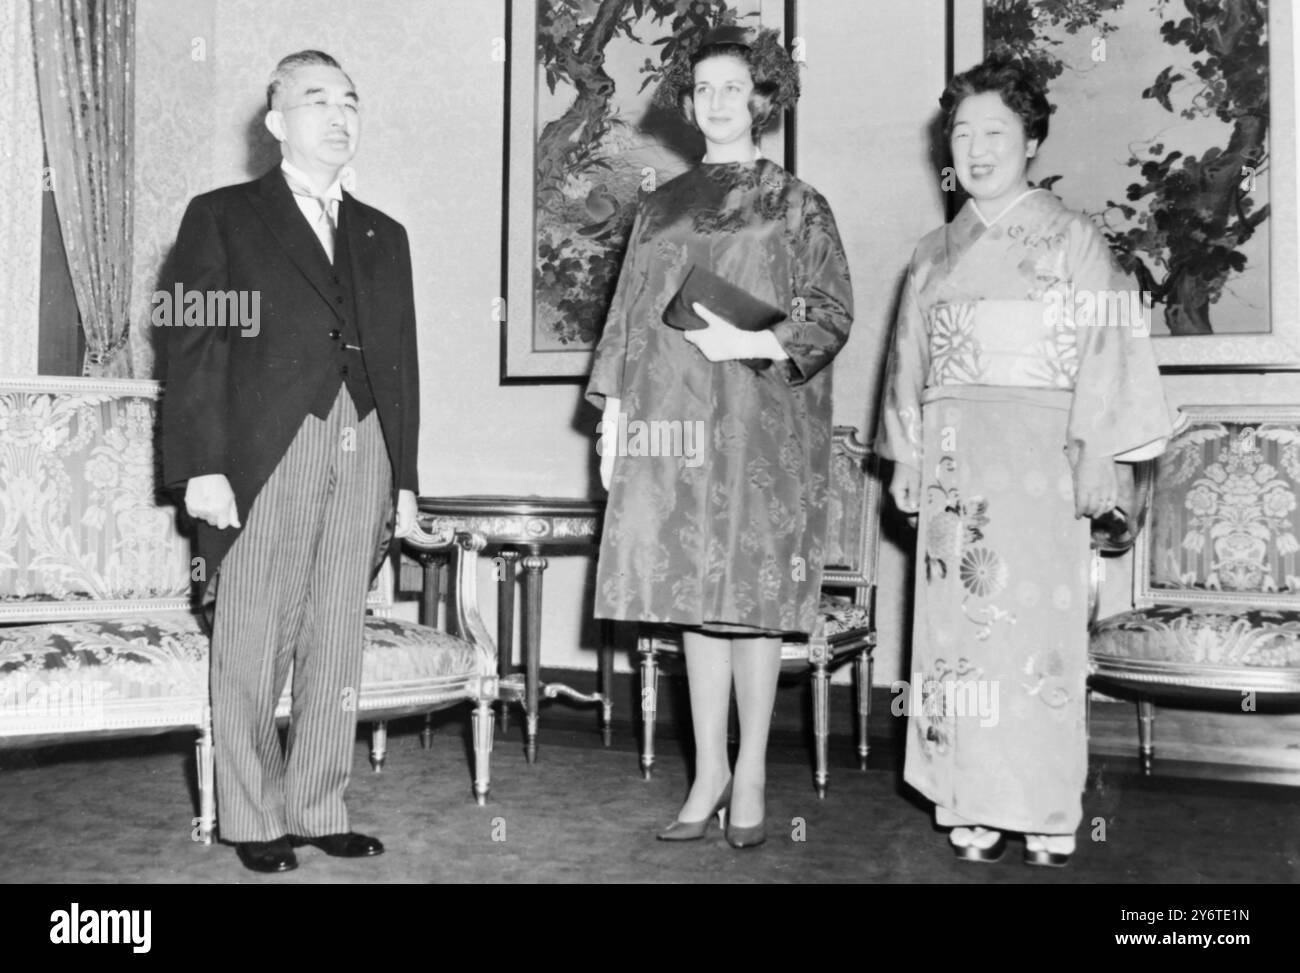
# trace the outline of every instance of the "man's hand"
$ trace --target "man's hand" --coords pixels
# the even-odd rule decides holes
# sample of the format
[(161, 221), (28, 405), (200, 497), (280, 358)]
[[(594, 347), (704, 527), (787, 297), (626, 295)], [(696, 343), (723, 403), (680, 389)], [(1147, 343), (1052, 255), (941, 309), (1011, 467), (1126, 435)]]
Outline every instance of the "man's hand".
[(916, 525), (920, 505), (921, 479), (919, 470), (901, 463), (895, 463), (890, 486), (890, 493), (898, 509), (908, 516), (909, 524)]
[(1112, 456), (1092, 456), (1081, 446), (1074, 460), (1073, 469), (1073, 480), (1076, 518), (1097, 517), (1108, 512), (1116, 506), (1118, 495), (1118, 482)]
[(414, 530), (417, 525), (418, 508), (415, 492), (408, 490), (398, 490), (395, 530), (395, 537), (402, 538), (409, 536)]
[(600, 452), (600, 475), (602, 484), (608, 493), (611, 484), (615, 458), (617, 453), (618, 417), (621, 407), (621, 399), (607, 396), (603, 412), (599, 442), (601, 447)]
[(242, 528), (233, 491), (225, 474), (210, 474), (190, 478), (187, 483), (185, 498), (186, 509), (190, 516), (220, 529), (231, 527)]
[(710, 325), (704, 329), (683, 332), (686, 341), (696, 346), (707, 359), (712, 362), (745, 359), (766, 359), (776, 361), (785, 360), (789, 357), (774, 334), (769, 331), (748, 332), (740, 330), (723, 318), (697, 302), (692, 304), (692, 310)]

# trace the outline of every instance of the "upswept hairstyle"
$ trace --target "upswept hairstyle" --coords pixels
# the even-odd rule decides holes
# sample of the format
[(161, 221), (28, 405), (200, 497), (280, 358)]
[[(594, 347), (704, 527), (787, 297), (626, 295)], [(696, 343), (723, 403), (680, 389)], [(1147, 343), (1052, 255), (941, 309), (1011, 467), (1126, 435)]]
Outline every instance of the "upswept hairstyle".
[(281, 59), (271, 74), (267, 88), (266, 97), (268, 111), (274, 109), (274, 100), (281, 88), (298, 68), (315, 65), (335, 68), (342, 71), (341, 65), (331, 56), (318, 50), (304, 50), (288, 55)]
[(1006, 106), (1020, 118), (1026, 139), (1038, 140), (1040, 145), (1047, 137), (1049, 116), (1053, 109), (1047, 99), (1046, 92), (1036, 75), (1024, 62), (1013, 54), (999, 52), (991, 55), (978, 65), (952, 78), (940, 98), (946, 135), (951, 136), (955, 116), (959, 106), (967, 97), (988, 92), (996, 92)]
[(754, 85), (748, 106), (753, 122), (750, 132), (755, 139), (778, 118), (781, 112), (794, 105), (800, 94), (798, 65), (781, 45), (775, 29), (760, 30), (755, 37), (744, 28), (733, 26), (717, 27), (704, 35), (693, 45), (679, 43), (656, 91), (654, 100), (657, 105), (678, 110), (686, 122), (697, 129), (693, 107), (694, 69), (697, 64), (714, 57), (734, 57), (749, 66)]

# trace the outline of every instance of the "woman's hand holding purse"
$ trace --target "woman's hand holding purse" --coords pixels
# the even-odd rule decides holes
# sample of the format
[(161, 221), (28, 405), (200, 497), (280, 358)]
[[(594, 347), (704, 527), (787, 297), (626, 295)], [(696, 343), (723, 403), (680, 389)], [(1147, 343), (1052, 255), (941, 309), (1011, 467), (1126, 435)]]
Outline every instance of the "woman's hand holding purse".
[(748, 359), (785, 360), (789, 357), (771, 331), (743, 331), (702, 305), (694, 302), (691, 310), (708, 324), (707, 328), (683, 332), (684, 339), (696, 346), (710, 362)]

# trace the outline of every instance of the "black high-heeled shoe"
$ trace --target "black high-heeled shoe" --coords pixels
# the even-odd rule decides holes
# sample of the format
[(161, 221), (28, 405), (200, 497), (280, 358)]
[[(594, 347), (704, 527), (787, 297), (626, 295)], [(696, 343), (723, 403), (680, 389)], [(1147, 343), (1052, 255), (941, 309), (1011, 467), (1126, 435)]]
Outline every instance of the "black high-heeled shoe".
[(720, 827), (726, 828), (726, 816), (732, 790), (732, 780), (729, 779), (722, 793), (711, 812), (702, 820), (688, 822), (676, 820), (665, 829), (657, 834), (657, 839), (663, 841), (685, 841), (702, 839), (706, 833), (710, 822), (717, 815)]

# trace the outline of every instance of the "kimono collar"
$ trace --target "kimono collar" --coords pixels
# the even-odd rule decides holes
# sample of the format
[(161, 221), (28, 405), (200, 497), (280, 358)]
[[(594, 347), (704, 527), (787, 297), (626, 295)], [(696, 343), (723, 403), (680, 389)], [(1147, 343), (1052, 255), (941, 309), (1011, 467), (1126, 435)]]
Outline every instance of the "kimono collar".
[(1032, 187), (1018, 196), (991, 219), (987, 219), (979, 208), (977, 202), (972, 198), (970, 203), (973, 210), (986, 228), (991, 228), (1004, 216), (1013, 209), (1023, 200), (1031, 194), (1042, 191), (1039, 187)]

